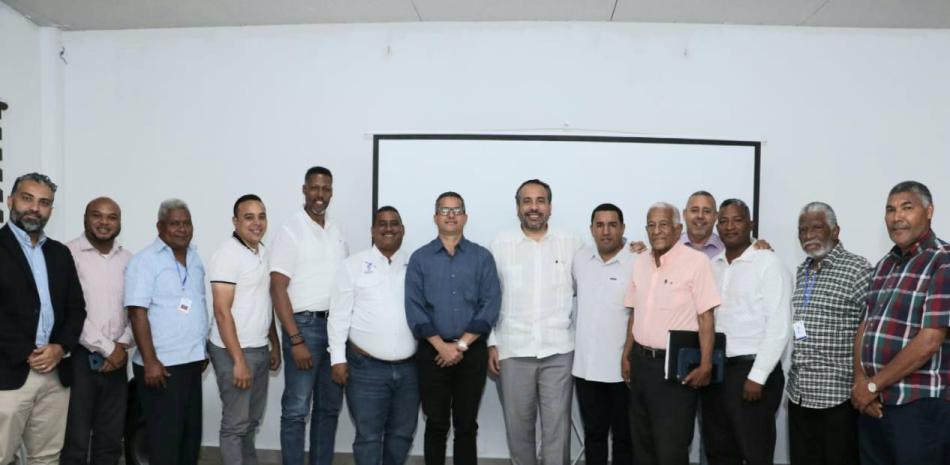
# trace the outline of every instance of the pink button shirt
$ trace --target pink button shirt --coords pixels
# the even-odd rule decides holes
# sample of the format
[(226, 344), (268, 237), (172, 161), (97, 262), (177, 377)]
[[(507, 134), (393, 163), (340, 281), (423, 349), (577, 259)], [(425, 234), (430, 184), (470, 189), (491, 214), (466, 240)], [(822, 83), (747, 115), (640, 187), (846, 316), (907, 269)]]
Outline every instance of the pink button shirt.
[(634, 309), (633, 337), (636, 342), (647, 347), (663, 349), (667, 346), (668, 330), (698, 330), (697, 315), (720, 305), (720, 298), (710, 263), (706, 255), (677, 242), (670, 250), (660, 257), (661, 264), (658, 268), (652, 254), (648, 253), (635, 262), (632, 276), (623, 304)]
[(91, 245), (85, 235), (82, 235), (66, 244), (73, 255), (85, 300), (87, 314), (79, 342), (89, 350), (109, 357), (113, 350), (117, 341), (131, 346), (133, 339), (126, 311), (123, 305), (124, 277), (124, 269), (133, 255), (116, 242), (108, 255), (103, 255)]

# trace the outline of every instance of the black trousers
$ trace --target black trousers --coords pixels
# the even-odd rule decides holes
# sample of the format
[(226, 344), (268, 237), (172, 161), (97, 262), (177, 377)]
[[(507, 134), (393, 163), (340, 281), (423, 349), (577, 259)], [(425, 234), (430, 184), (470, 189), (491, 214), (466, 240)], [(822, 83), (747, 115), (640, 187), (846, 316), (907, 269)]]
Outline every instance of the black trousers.
[(934, 398), (926, 398), (902, 405), (885, 405), (883, 409), (883, 418), (877, 419), (863, 414), (859, 416), (859, 452), (862, 465), (950, 465), (950, 400)]
[(632, 459), (630, 427), (628, 410), (629, 390), (624, 382), (612, 383), (589, 381), (575, 376), (575, 388), (584, 429), (585, 461), (587, 465), (608, 465), (608, 433), (612, 439), (613, 465), (632, 465)]
[(744, 383), (753, 364), (752, 360), (740, 362), (727, 362), (723, 382), (706, 387), (701, 394), (702, 410), (701, 426), (708, 462), (712, 465), (773, 465), (776, 436), (776, 413), (782, 398), (784, 389), (784, 376), (780, 364), (770, 374), (763, 387), (761, 399), (751, 402), (743, 400)]
[(788, 401), (788, 418), (789, 450), (791, 465), (858, 465), (857, 412), (847, 400), (834, 407), (819, 409), (806, 408)]
[(698, 392), (674, 380), (668, 381), (664, 379), (664, 358), (651, 359), (633, 350), (630, 357), (631, 362), (630, 401), (629, 408), (632, 438), (633, 460), (637, 465), (689, 465), (689, 448), (693, 438)]
[(438, 353), (427, 340), (421, 340), (416, 357), (422, 407), (426, 422), (424, 437), (424, 457), (426, 465), (441, 465), (445, 463), (446, 443), (450, 425), (454, 428), (454, 438), (453, 461), (454, 465), (477, 465), (476, 440), (478, 411), (487, 376), (487, 348), (484, 338), (479, 338), (464, 354), (463, 360), (459, 364), (445, 368), (438, 367), (434, 360)]
[(185, 364), (165, 367), (171, 376), (165, 379), (166, 388), (154, 388), (144, 385), (144, 367), (132, 364), (138, 392), (146, 422), (147, 453), (150, 465), (197, 465), (202, 431), (202, 392), (201, 377), (203, 362), (199, 361)]
[(126, 367), (106, 373), (91, 370), (89, 362), (90, 351), (81, 346), (77, 346), (72, 355), (74, 359), (71, 368), (73, 372), (63, 450), (60, 459), (61, 465), (115, 465), (122, 454), (123, 436), (128, 392)]

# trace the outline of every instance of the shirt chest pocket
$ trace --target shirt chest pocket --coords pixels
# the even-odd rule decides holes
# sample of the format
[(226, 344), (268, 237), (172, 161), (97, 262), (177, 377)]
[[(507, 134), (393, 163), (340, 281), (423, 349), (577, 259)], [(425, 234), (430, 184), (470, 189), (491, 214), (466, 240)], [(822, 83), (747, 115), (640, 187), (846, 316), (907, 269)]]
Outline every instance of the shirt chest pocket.
[(554, 264), (550, 268), (550, 272), (552, 273), (551, 280), (554, 286), (559, 287), (570, 286), (572, 281), (571, 274), (571, 266), (563, 260), (555, 260)]
[(691, 311), (695, 310), (694, 308), (690, 286), (686, 283), (667, 279), (662, 279), (658, 284), (655, 304), (659, 309), (667, 311), (680, 311), (685, 308)]

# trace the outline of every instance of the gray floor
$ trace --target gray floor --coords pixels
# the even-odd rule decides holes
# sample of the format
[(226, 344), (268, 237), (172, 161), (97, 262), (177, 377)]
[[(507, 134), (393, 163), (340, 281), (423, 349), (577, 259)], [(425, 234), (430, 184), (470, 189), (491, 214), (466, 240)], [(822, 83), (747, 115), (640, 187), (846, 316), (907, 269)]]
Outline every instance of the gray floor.
[[(223, 465), (220, 459), (220, 455), (215, 447), (203, 447), (200, 456), (199, 465)], [(279, 451), (275, 450), (258, 450), (259, 465), (281, 465)], [(337, 453), (334, 458), (333, 465), (355, 465), (352, 454), (344, 453)], [(505, 465), (511, 462), (506, 459), (479, 459), (479, 464), (490, 465)], [(407, 462), (407, 465), (424, 465), (423, 456), (411, 456)], [(446, 465), (453, 465), (450, 456), (447, 460)]]

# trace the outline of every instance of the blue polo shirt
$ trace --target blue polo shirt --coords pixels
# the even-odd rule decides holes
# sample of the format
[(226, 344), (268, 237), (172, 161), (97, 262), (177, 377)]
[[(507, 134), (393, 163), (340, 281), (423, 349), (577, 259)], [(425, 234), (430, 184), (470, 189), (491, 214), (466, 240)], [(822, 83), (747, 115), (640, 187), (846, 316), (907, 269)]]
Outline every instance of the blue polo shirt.
[[(142, 307), (147, 309), (153, 344), (158, 358), (164, 366), (174, 366), (206, 359), (205, 344), (209, 331), (209, 325), (204, 283), (205, 270), (193, 244), (189, 245), (186, 257), (186, 266), (182, 266), (175, 258), (172, 249), (158, 237), (152, 244), (133, 256), (125, 271), (124, 306), (129, 307)], [(144, 365), (140, 352), (136, 351), (132, 361), (139, 365)], [(191, 304), (187, 312), (180, 308), (183, 301)]]
[(415, 337), (420, 339), (438, 335), (447, 340), (456, 340), (466, 332), (487, 336), (498, 318), (501, 304), (501, 291), (494, 258), (487, 249), (463, 238), (456, 246), (454, 255), (449, 255), (440, 240), (436, 239), (412, 253), (406, 273), (405, 304), (408, 323)]

